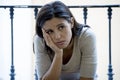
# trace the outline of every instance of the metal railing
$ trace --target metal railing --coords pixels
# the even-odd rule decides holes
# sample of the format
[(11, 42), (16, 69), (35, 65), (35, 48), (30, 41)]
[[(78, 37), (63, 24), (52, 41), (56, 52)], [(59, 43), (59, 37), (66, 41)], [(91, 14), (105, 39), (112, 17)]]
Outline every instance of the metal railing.
[[(112, 64), (112, 60), (111, 53), (112, 55), (111, 50), (111, 25), (112, 13), (112, 9), (118, 7), (116, 8), (120, 8), (120, 4), (115, 4), (117, 5), (88, 5), (76, 6), (78, 5), (74, 6), (67, 6), (70, 8), (82, 8), (83, 10), (83, 14), (84, 18), (83, 16), (84, 22), (84, 24), (87, 24), (87, 17), (88, 11), (87, 13), (89, 7), (90, 8), (107, 8), (108, 14), (107, 12), (108, 16), (108, 26), (109, 34), (108, 32), (109, 36), (109, 56), (108, 71), (108, 80), (113, 80), (113, 73)], [(38, 12), (38, 9), (42, 7), (42, 5), (3, 5), (1, 6), (0, 4), (0, 8), (5, 8), (3, 9), (9, 8), (10, 9), (10, 13), (11, 25), (11, 67), (10, 72), (11, 70), (10, 76), (10, 80), (15, 80), (15, 75), (14, 60), (14, 47), (13, 42), (14, 44), (13, 36), (14, 38), (13, 33), (13, 24), (14, 10), (16, 8), (34, 8), (34, 12), (35, 20)], [(35, 76), (35, 80), (38, 80), (37, 75), (36, 73)]]

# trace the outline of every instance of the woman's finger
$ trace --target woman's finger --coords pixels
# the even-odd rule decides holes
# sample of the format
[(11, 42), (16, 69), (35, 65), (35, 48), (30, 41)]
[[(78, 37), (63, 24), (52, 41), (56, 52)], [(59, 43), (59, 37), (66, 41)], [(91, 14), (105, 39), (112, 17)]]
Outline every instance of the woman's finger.
[(45, 39), (46, 44), (50, 47), (52, 45), (52, 41), (49, 35), (46, 33), (44, 29), (42, 29), (44, 39)]

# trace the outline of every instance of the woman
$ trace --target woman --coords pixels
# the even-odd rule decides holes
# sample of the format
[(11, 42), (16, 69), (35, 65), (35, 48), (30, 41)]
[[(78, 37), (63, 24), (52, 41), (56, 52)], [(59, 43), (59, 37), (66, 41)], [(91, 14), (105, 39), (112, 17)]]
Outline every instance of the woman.
[(97, 63), (96, 58), (96, 43), (95, 36), (90, 27), (86, 25), (79, 24), (75, 19), (70, 11), (66, 5), (59, 1), (55, 1), (55, 2), (50, 3), (43, 6), (39, 12), (36, 21), (36, 34), (34, 38), (34, 47), (36, 63), (36, 67), (37, 73), (39, 80), (94, 80), (96, 75), (96, 67)]

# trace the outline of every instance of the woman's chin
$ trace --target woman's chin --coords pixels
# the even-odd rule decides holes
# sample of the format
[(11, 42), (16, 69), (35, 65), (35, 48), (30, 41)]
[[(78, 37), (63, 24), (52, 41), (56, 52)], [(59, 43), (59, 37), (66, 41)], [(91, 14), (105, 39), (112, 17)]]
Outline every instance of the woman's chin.
[(63, 49), (64, 49), (68, 46), (64, 45), (61, 45), (63, 46), (58, 46), (58, 48)]

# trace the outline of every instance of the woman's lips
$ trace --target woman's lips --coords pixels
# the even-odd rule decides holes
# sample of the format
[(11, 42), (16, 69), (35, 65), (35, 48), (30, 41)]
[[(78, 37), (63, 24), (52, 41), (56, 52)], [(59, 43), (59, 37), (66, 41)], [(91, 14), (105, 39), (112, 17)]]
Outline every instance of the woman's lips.
[(65, 41), (60, 41), (55, 43), (58, 45), (64, 45), (65, 43)]

